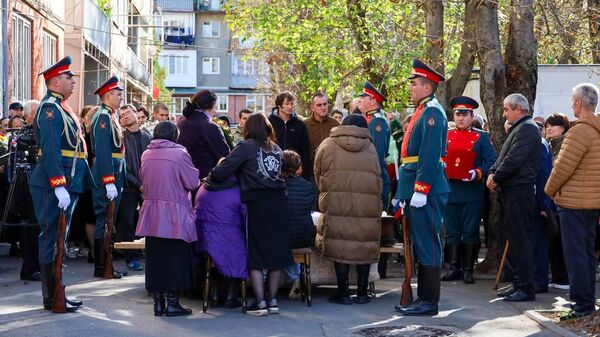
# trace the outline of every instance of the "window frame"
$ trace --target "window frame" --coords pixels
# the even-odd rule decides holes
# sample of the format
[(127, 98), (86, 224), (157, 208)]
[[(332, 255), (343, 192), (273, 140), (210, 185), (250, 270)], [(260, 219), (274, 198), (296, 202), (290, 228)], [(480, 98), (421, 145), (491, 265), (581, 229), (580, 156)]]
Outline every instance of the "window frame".
[[(221, 32), (220, 21), (208, 20), (210, 21), (203, 21), (202, 24), (202, 37), (207, 38), (220, 38), (221, 34), (220, 35)], [(209, 31), (205, 30), (207, 26), (207, 22), (209, 24), (208, 26), (210, 30)], [(216, 30), (216, 36), (215, 34), (214, 36), (215, 32)]]
[[(229, 104), (228, 99), (229, 101), (229, 95), (225, 95), (221, 94), (220, 96), (218, 93), (217, 98), (217, 100), (215, 104), (216, 110), (216, 112), (228, 112), (229, 110)], [(224, 104), (224, 109), (221, 108), (221, 105)]]
[(13, 42), (11, 55), (13, 59), (12, 66), (12, 97), (13, 101), (23, 101), (31, 99), (32, 83), (31, 73), (32, 65), (32, 21), (28, 18), (18, 13), (13, 13), (12, 18), (13, 27), (12, 42)]
[[(218, 57), (202, 57), (202, 74), (207, 75), (219, 75), (221, 74), (220, 67), (220, 58)], [(210, 61), (210, 72), (206, 72), (207, 68), (205, 68), (205, 64)], [(216, 60), (216, 67), (217, 69), (215, 73), (214, 69), (215, 65), (214, 61)]]

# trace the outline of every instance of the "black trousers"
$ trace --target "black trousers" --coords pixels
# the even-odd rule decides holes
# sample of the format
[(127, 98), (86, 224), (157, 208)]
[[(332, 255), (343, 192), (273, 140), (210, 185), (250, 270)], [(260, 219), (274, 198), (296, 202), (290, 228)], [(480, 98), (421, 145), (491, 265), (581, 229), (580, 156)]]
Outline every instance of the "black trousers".
[(509, 247), (509, 254), (511, 263), (513, 263), (518, 275), (519, 279), (515, 287), (529, 294), (534, 294), (533, 275), (533, 253), (530, 238), (533, 220), (536, 208), (535, 199), (534, 184), (500, 189), (498, 193), (502, 206), (501, 211), (507, 238), (510, 242)]
[(562, 232), (565, 230), (559, 219), (559, 232), (550, 239), (549, 247), (549, 251), (550, 267), (552, 278), (552, 282), (559, 284), (568, 284), (568, 275), (565, 262), (562, 243)]
[[(133, 241), (135, 238), (135, 233), (138, 213), (137, 209), (141, 204), (143, 200), (139, 192), (129, 189), (125, 189), (122, 194), (119, 207), (118, 217), (117, 236), (119, 241)], [(125, 250), (125, 261), (128, 263), (141, 258), (142, 254), (140, 250), (129, 250)]]
[(561, 224), (565, 229), (562, 233), (562, 242), (564, 250), (564, 256), (567, 268), (570, 288), (569, 293), (571, 301), (575, 302), (573, 310), (581, 312), (595, 309), (595, 275), (597, 260), (595, 256), (594, 243), (596, 235), (596, 226), (598, 226), (599, 210), (568, 209), (559, 207), (559, 215)]

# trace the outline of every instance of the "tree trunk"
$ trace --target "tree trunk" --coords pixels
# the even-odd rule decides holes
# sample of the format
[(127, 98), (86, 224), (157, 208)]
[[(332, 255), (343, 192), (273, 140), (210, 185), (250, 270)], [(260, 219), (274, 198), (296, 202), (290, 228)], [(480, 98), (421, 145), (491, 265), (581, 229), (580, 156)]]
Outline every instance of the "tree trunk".
[[(453, 97), (462, 95), (470, 77), (474, 64), (477, 50), (477, 46), (475, 34), (476, 30), (476, 9), (474, 1), (467, 1), (465, 5), (464, 30), (462, 46), (457, 65), (451, 77), (445, 83), (445, 96), (443, 101), (440, 97), (440, 101), (444, 107), (449, 106), (449, 100)], [(447, 110), (447, 115), (452, 115), (450, 109)]]
[[(480, 95), (483, 107), (488, 117), (491, 138), (496, 148), (500, 148), (505, 138), (503, 125), (502, 110), (504, 94), (506, 88), (505, 75), (505, 68), (501, 53), (498, 22), (498, 9), (497, 2), (493, 0), (468, 0), (474, 4), (476, 9), (475, 22), (476, 30), (477, 54), (480, 67)], [(495, 195), (492, 193), (492, 210), (490, 214), (490, 225), (488, 237), (490, 245), (484, 260), (479, 266), (479, 270), (484, 272), (492, 270), (497, 265), (497, 249), (496, 230), (498, 226), (498, 209)]]
[(592, 54), (593, 63), (600, 63), (600, 0), (588, 0), (588, 9), (589, 31), (591, 40)]
[[(423, 0), (421, 4), (424, 12), (425, 18), (425, 60), (433, 69), (442, 74), (445, 74), (444, 49), (444, 5), (442, 1), (436, 0)], [(439, 85), (436, 95), (446, 112), (448, 111), (447, 97), (445, 85)]]
[(366, 10), (360, 0), (346, 0), (348, 19), (351, 23), (351, 27), (356, 39), (356, 48), (360, 51), (362, 58), (362, 66), (367, 78), (367, 80), (377, 87), (381, 86), (383, 80), (383, 76), (377, 72), (375, 65), (375, 60), (373, 59), (371, 38), (369, 35), (369, 27), (367, 27), (366, 14)]
[(505, 58), (507, 94), (518, 93), (522, 94), (529, 100), (530, 110), (532, 113), (536, 95), (537, 77), (537, 42), (534, 32), (534, 21), (533, 0), (512, 0), (509, 18), (509, 22), (508, 39), (505, 51)]

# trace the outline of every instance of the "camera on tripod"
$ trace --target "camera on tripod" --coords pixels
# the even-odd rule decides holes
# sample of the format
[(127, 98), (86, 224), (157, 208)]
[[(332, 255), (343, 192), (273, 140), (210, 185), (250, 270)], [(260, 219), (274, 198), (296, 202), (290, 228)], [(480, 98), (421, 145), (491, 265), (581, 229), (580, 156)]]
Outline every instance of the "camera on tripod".
[(8, 141), (9, 161), (9, 166), (31, 165), (36, 163), (37, 147), (32, 125), (26, 125), (19, 129), (8, 129), (9, 137)]

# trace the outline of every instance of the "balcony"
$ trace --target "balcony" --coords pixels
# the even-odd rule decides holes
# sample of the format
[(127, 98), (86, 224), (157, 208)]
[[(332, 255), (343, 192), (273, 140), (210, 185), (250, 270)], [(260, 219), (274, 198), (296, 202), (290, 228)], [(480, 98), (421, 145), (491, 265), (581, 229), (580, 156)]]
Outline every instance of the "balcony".
[(197, 11), (209, 11), (218, 12), (223, 11), (224, 1), (222, 0), (196, 0), (195, 9)]
[(149, 88), (151, 87), (150, 79), (151, 77), (149, 72), (145, 65), (141, 62), (131, 48), (127, 47), (127, 73), (134, 79), (138, 81)]
[(84, 3), (83, 31), (84, 38), (100, 51), (106, 55), (110, 55), (110, 25), (109, 20), (105, 13), (99, 8), (93, 0), (86, 0)]
[(192, 12), (194, 11), (197, 0), (156, 0), (155, 7), (156, 9), (160, 9), (163, 12)]
[(231, 88), (246, 89), (254, 89), (257, 85), (257, 80), (255, 76), (244, 75), (238, 74), (232, 74), (231, 77), (231, 81), (230, 86)]

